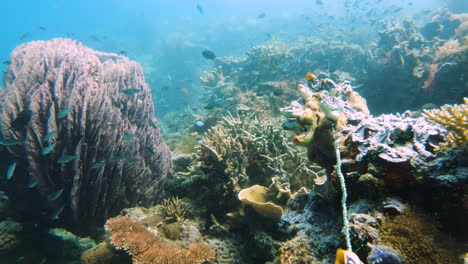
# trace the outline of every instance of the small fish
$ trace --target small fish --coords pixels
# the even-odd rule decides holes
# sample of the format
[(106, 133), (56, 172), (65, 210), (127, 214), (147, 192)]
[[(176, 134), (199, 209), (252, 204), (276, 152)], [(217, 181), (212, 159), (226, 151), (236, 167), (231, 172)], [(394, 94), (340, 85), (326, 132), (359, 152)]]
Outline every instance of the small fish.
[(152, 148), (148, 147), (145, 148), (149, 151), (147, 152), (150, 152), (152, 154), (156, 154), (156, 153)]
[(17, 130), (24, 129), (30, 121), (32, 117), (32, 111), (28, 109), (25, 109), (19, 113), (12, 123), (11, 122), (10, 128), (12, 128), (15, 130)]
[(299, 125), (296, 119), (289, 119), (282, 124), (283, 129), (288, 130), (294, 130), (300, 127), (299, 126)]
[(322, 0), (316, 0), (315, 3), (320, 6), (324, 5), (323, 4)]
[(54, 201), (55, 200), (59, 197), (60, 197), (64, 190), (63, 188), (49, 195), (48, 198), (50, 201)]
[(38, 264), (44, 264), (46, 262), (46, 258), (45, 258)]
[(151, 120), (150, 121), (150, 126), (154, 128), (157, 128), (156, 124)]
[(59, 158), (58, 163), (62, 164), (67, 163), (74, 160), (78, 158), (80, 156), (75, 155), (67, 156), (68, 155), (63, 155)]
[(97, 162), (93, 164), (92, 164), (91, 168), (95, 169), (98, 168), (103, 167), (101, 166), (105, 165), (105, 161), (99, 161), (101, 162)]
[(202, 56), (207, 59), (212, 60), (214, 60), (216, 57), (215, 53), (213, 51), (209, 50), (203, 50), (202, 52)]
[(6, 146), (10, 146), (24, 143), (25, 141), (18, 140), (14, 139), (2, 139), (4, 140), (0, 140), (0, 145)]
[(202, 6), (199, 4), (197, 4), (196, 7), (197, 11), (201, 14), (205, 13), (204, 12)]
[(262, 13), (258, 15), (257, 18), (258, 19), (262, 19), (266, 17), (266, 13)]
[(123, 162), (126, 163), (132, 163), (138, 161), (138, 159), (136, 158), (131, 158), (127, 159), (124, 159)]
[(48, 154), (52, 151), (55, 146), (57, 142), (54, 142), (54, 143), (42, 149), (41, 155), (43, 156)]
[(190, 133), (191, 136), (195, 137), (199, 135), (198, 132), (194, 132)]
[(2, 62), (4, 65), (11, 65), (11, 61), (10, 60), (7, 60)]
[(101, 40), (98, 36), (94, 35), (92, 35), (91, 34), (90, 39), (97, 42), (101, 42)]
[(7, 195), (2, 191), (0, 191), (0, 200), (8, 200), (9, 199)]
[(28, 32), (27, 32), (23, 34), (19, 37), (19, 40), (23, 41), (24, 40), (27, 38), (31, 37), (31, 34)]
[(66, 205), (63, 205), (57, 209), (54, 214), (53, 214), (51, 219), (54, 220), (58, 220), (60, 215), (62, 212), (65, 206)]
[(194, 124), (199, 127), (202, 127), (206, 124), (201, 120), (197, 120), (197, 122), (196, 120)]
[(46, 30), (46, 27), (42, 26), (39, 26), (38, 29), (44, 31)]
[(127, 141), (132, 139), (137, 135), (133, 134), (128, 134), (124, 136), (123, 135), (122, 141)]
[(38, 181), (38, 179), (34, 179), (26, 186), (29, 188), (33, 188), (37, 185)]
[(46, 134), (43, 139), (43, 142), (47, 141), (53, 138), (58, 132), (59, 131), (55, 130), (53, 131), (52, 131)]
[(13, 177), (13, 176), (16, 166), (16, 162), (14, 162), (14, 163), (10, 165), (7, 171), (6, 177), (8, 181), (9, 180)]
[(20, 256), (20, 258), (19, 256), (16, 262), (22, 262), (23, 261), (25, 257), (24, 256)]
[(122, 50), (117, 53), (120, 55), (127, 56), (128, 53), (124, 50)]
[(126, 90), (122, 90), (119, 92), (126, 94), (124, 95), (132, 96), (142, 91), (138, 89), (124, 89)]
[(124, 159), (124, 157), (122, 156), (111, 156), (108, 160), (109, 162), (113, 162), (118, 161)]
[(69, 112), (74, 108), (71, 107), (69, 108), (67, 108), (62, 110), (58, 112), (57, 117), (59, 119), (66, 117)]
[(186, 96), (190, 96), (190, 90), (187, 88), (181, 88), (180, 91)]

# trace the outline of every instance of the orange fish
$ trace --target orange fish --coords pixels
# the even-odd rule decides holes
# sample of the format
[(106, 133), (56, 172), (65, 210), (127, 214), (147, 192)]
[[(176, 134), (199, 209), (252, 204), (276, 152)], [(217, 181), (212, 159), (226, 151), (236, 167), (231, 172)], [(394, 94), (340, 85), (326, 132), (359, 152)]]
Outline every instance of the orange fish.
[(307, 74), (306, 72), (305, 78), (309, 81), (314, 81), (316, 80), (316, 76), (313, 74), (309, 72)]

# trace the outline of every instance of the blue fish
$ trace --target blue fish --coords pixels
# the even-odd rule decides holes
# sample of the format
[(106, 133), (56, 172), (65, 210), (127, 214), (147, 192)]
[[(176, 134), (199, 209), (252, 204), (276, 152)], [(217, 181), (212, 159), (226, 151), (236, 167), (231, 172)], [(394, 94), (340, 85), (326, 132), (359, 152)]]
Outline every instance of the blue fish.
[(201, 120), (197, 120), (196, 122), (195, 120), (195, 125), (199, 127), (205, 126), (204, 125), (205, 123)]
[(43, 141), (47, 141), (53, 138), (58, 132), (57, 130), (53, 131), (52, 131), (48, 133), (44, 136)]
[(2, 139), (4, 140), (0, 140), (0, 145), (6, 146), (10, 146), (24, 143), (25, 141), (18, 140), (14, 139)]
[(48, 198), (51, 201), (53, 201), (57, 199), (62, 194), (64, 189), (63, 188), (49, 195)]
[(7, 177), (7, 180), (10, 180), (12, 177), (14, 173), (16, 166), (16, 161), (11, 165), (9, 166), (6, 177)]
[(29, 188), (33, 188), (37, 185), (38, 181), (38, 179), (34, 179), (26, 186)]
[(43, 148), (41, 153), (43, 156), (48, 154), (52, 151), (55, 146), (57, 142), (54, 142), (54, 143), (44, 148)]
[(67, 156), (68, 155), (63, 155), (59, 158), (58, 163), (62, 164), (67, 163), (74, 160), (78, 158), (80, 156), (75, 155)]
[(8, 200), (8, 196), (2, 191), (0, 191), (0, 200)]
[(124, 159), (124, 156), (111, 156), (108, 161), (111, 162), (118, 161)]
[(62, 212), (65, 206), (66, 205), (63, 205), (57, 209), (54, 214), (53, 214), (51, 219), (54, 220), (58, 220), (60, 215)]
[(74, 108), (72, 107), (68, 108), (62, 110), (58, 112), (57, 117), (59, 119), (66, 117), (69, 112)]
[(123, 135), (122, 141), (125, 141), (133, 139), (135, 136), (134, 134), (128, 134), (124, 136)]
[(105, 161), (100, 161), (102, 162), (97, 162), (93, 164), (92, 164), (91, 168), (95, 169), (98, 168), (103, 167), (101, 166), (105, 165)]

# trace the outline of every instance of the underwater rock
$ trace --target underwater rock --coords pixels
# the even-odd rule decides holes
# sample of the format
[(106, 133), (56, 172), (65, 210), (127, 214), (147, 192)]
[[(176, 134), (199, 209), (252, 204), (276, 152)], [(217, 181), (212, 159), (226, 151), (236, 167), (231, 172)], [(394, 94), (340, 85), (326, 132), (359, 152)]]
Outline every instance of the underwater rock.
[(49, 230), (50, 238), (49, 237), (47, 243), (49, 250), (53, 251), (55, 255), (59, 256), (65, 259), (79, 259), (83, 252), (96, 246), (95, 241), (89, 238), (85, 238), (79, 237), (73, 234), (66, 230), (58, 228), (54, 228)]
[[(86, 233), (94, 227), (102, 225), (107, 217), (130, 205), (150, 203), (162, 193), (164, 182), (171, 174), (170, 151), (164, 142), (154, 117), (151, 93), (144, 80), (143, 71), (139, 65), (125, 57), (114, 54), (99, 52), (67, 39), (54, 39), (49, 41), (37, 41), (21, 45), (11, 53), (12, 63), (6, 69), (5, 81), (6, 86), (2, 94), (0, 108), (1, 126), (0, 135), (2, 139), (23, 140), (23, 144), (5, 147), (9, 154), (5, 159), (18, 162), (18, 167), (10, 184), (17, 186), (19, 195), (36, 195), (27, 186), (29, 182), (36, 181), (34, 188), (40, 196), (32, 198), (37, 205), (32, 206), (22, 199), (15, 199), (16, 210), (26, 210), (40, 218), (43, 212), (36, 212), (34, 208), (47, 208), (46, 218), (65, 224), (70, 230)], [(13, 131), (9, 129), (15, 119), (25, 109), (32, 110), (32, 119), (26, 126), (24, 131)], [(47, 150), (47, 155), (41, 155), (41, 151), (48, 145), (42, 139), (54, 130), (59, 132), (48, 143), (57, 145), (51, 150)], [(62, 189), (64, 194), (51, 202), (46, 197)], [(123, 141), (123, 137), (130, 134), (135, 135), (131, 142)], [(129, 95), (123, 92), (130, 89), (138, 91)]]
[(383, 246), (369, 245), (370, 249), (371, 247), (371, 252), (367, 259), (367, 263), (372, 264), (404, 264), (403, 258), (401, 256), (397, 251), (391, 248)]
[(406, 208), (404, 204), (402, 203), (400, 199), (396, 198), (388, 198), (384, 201), (383, 206), (383, 208), (384, 212), (389, 214), (390, 215), (398, 215), (403, 213)]

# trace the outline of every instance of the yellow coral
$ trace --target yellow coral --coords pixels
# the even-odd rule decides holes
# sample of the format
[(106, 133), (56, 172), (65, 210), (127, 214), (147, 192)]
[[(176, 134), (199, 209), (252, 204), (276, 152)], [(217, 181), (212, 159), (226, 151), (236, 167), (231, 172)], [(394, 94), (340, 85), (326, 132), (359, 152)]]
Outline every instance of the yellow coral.
[(439, 108), (441, 109), (427, 110), (423, 110), (423, 116), (428, 120), (442, 125), (448, 130), (448, 134), (445, 142), (440, 144), (437, 150), (460, 147), (466, 147), (468, 140), (468, 98), (464, 98), (464, 104), (458, 105), (445, 105)]
[(161, 213), (167, 218), (176, 220), (176, 221), (180, 222), (184, 220), (188, 214), (189, 206), (186, 202), (180, 199), (176, 196), (177, 197), (172, 197), (163, 201), (161, 205), (159, 205), (158, 210)]

